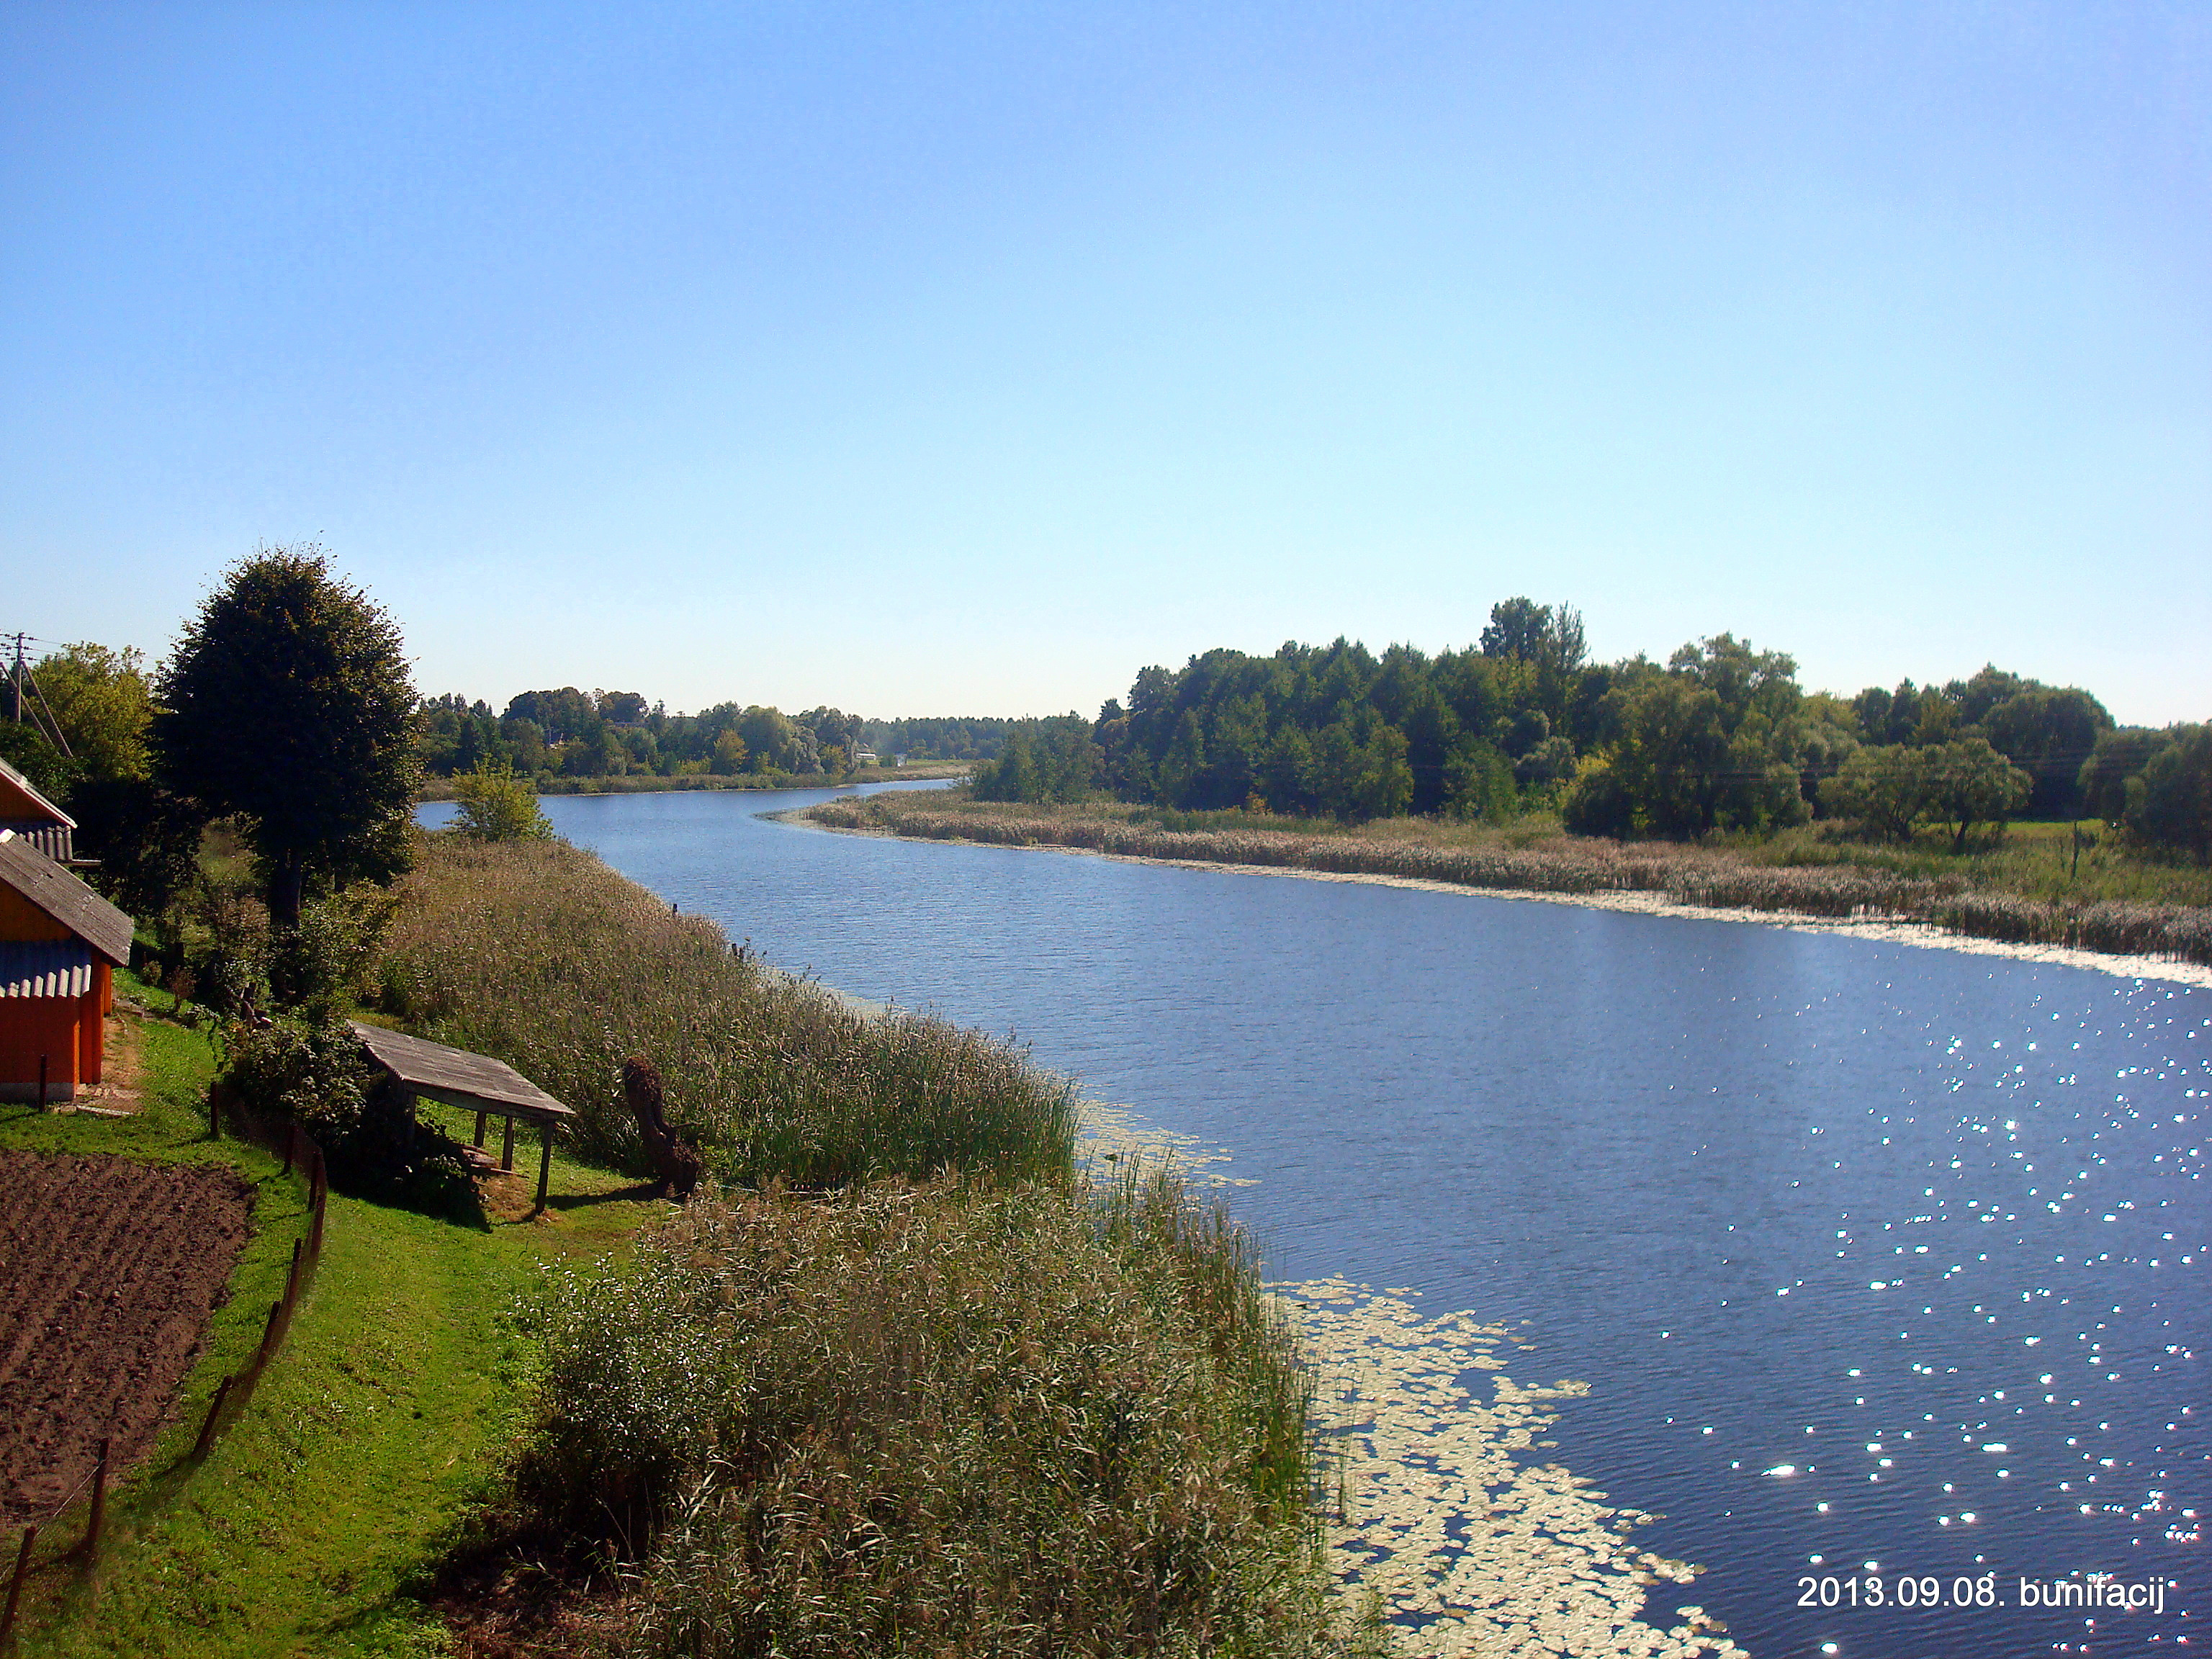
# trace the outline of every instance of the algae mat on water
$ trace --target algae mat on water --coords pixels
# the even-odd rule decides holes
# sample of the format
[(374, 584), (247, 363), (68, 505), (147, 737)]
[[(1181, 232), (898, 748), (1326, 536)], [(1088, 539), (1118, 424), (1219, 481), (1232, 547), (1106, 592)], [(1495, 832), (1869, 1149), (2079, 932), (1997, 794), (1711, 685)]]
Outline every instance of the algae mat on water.
[[(1530, 1659), (1561, 1654), (1628, 1659), (1747, 1659), (1718, 1624), (1692, 1603), (1674, 1606), (1668, 1625), (1646, 1616), (1644, 1605), (1665, 1586), (1690, 1584), (1699, 1569), (1638, 1548), (1627, 1534), (1648, 1516), (1614, 1505), (1558, 1462), (1529, 1458), (1553, 1443), (1539, 1437), (1556, 1421), (1552, 1402), (1587, 1392), (1583, 1382), (1522, 1386), (1505, 1375), (1508, 1329), (1461, 1313), (1424, 1321), (1404, 1290), (1379, 1291), (1336, 1279), (1275, 1287), (1294, 1307), (1323, 1376), (1317, 1412), (1339, 1476), (1340, 1507), (1328, 1533), (1341, 1578), (1381, 1595), (1387, 1618), (1438, 1658)], [(1463, 1382), (1476, 1372), (1490, 1376), (1486, 1401)]]

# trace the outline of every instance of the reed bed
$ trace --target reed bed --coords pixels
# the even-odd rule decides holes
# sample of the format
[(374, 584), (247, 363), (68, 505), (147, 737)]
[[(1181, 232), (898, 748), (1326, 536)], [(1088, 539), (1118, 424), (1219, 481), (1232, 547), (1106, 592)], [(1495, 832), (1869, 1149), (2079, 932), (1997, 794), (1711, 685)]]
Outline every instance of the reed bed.
[(607, 1538), (627, 1560), (623, 1653), (841, 1659), (854, 1654), (1101, 1656), (1133, 1653), (1300, 1656), (1375, 1650), (1378, 1633), (1333, 1625), (1329, 1572), (1308, 1504), (1313, 1480), (1310, 1375), (1236, 1228), (1191, 1206), (1177, 1182), (1158, 1176), (1095, 1196), (1063, 1186), (878, 1182), (827, 1204), (775, 1190), (736, 1200), (702, 1199), (641, 1239), (631, 1260), (611, 1273), (558, 1280), (545, 1314), (546, 1381), (515, 1472), (515, 1495), (544, 1522)]
[(383, 1005), (424, 1035), (503, 1059), (578, 1111), (572, 1139), (584, 1157), (640, 1170), (643, 1155), (619, 1087), (622, 1060), (642, 1054), (662, 1070), (672, 1115), (723, 1180), (828, 1187), (889, 1174), (922, 1179), (951, 1168), (1005, 1179), (1067, 1180), (1076, 1115), (1068, 1086), (1031, 1066), (1010, 1046), (920, 1015), (874, 1019), (851, 1012), (828, 992), (741, 954), (704, 918), (681, 916), (589, 854), (560, 842), (486, 843), (433, 835), (401, 889), (399, 911), (380, 970)]
[(925, 804), (883, 796), (817, 805), (808, 815), (825, 826), (1012, 846), (1059, 845), (1129, 856), (1395, 877), (1504, 890), (1578, 894), (1650, 890), (1675, 904), (1925, 923), (1963, 935), (2212, 964), (2212, 907), (2129, 900), (2046, 898), (1976, 886), (1964, 872), (1923, 875), (1854, 863), (1775, 864), (1753, 862), (1730, 849), (1551, 836), (1526, 846), (1457, 844), (1443, 833), (1431, 842), (1405, 834), (1318, 833), (1238, 825), (1219, 829), (1169, 828), (1131, 815), (1082, 810), (1055, 813), (963, 804)]

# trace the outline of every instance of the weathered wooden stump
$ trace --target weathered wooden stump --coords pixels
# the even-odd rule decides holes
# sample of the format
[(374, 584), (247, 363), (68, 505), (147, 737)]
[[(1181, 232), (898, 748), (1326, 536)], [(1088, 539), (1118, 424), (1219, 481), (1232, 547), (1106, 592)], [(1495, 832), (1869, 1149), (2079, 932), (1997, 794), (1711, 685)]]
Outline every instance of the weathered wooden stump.
[(697, 1150), (673, 1130), (665, 1119), (664, 1085), (657, 1068), (643, 1056), (625, 1060), (621, 1072), (625, 1099), (634, 1116), (651, 1169), (665, 1191), (679, 1201), (687, 1200), (703, 1174), (703, 1164)]

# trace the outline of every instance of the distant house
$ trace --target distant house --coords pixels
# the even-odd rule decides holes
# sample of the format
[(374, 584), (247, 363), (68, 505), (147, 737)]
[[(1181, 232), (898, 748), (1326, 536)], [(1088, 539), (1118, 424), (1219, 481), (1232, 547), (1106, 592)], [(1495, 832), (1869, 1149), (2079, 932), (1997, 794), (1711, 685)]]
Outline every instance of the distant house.
[(878, 756), (875, 751), (866, 749), (857, 749), (853, 752), (852, 762), (854, 766), (875, 765), (878, 762)]
[(64, 1101), (102, 1079), (105, 1018), (113, 1006), (112, 968), (127, 964), (134, 927), (131, 918), (108, 902), (23, 835), (0, 829), (0, 1099), (36, 1100), (43, 1083), (46, 1101)]
[(0, 830), (11, 831), (58, 862), (67, 864), (73, 860), (73, 833), (77, 826), (75, 820), (44, 796), (29, 780), (6, 762), (0, 759)]

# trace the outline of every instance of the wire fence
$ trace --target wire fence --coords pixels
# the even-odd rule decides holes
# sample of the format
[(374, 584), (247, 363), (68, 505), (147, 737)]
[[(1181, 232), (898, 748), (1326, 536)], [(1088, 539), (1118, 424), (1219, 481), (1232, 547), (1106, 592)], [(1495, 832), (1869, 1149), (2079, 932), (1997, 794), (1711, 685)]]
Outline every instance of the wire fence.
[[(311, 1284), (322, 1249), (329, 1190), (323, 1150), (292, 1121), (252, 1112), (234, 1089), (218, 1082), (210, 1091), (209, 1127), (213, 1139), (228, 1133), (282, 1159), (283, 1175), (303, 1183), (307, 1205), (307, 1228), (294, 1243), (283, 1295), (270, 1305), (256, 1350), (244, 1365), (219, 1381), (193, 1443), (181, 1462), (185, 1475), (203, 1463), (223, 1432), (237, 1421), (289, 1334), (298, 1302)], [(24, 1525), (9, 1576), (4, 1607), (0, 1607), (0, 1653), (11, 1650), (24, 1591), (37, 1563), (39, 1539), (54, 1534), (89, 1488), (82, 1534), (76, 1543), (50, 1556), (46, 1563), (87, 1571), (97, 1562), (106, 1529), (112, 1440), (103, 1437), (95, 1466), (40, 1518)]]

